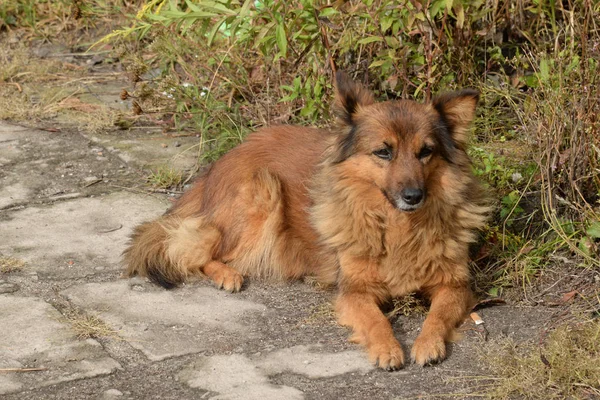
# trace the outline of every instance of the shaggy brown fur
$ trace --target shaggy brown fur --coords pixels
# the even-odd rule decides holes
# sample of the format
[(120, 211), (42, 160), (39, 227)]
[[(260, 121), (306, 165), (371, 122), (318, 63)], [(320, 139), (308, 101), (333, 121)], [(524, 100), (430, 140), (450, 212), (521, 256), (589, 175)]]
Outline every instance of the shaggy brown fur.
[(483, 226), (487, 210), (472, 172), (465, 149), (468, 126), (473, 118), (478, 97), (476, 91), (466, 90), (440, 96), (430, 104), (420, 104), (410, 101), (375, 102), (371, 93), (342, 74), (337, 75), (335, 108), (340, 124), (332, 131), (290, 126), (270, 127), (250, 135), (246, 141), (225, 155), (162, 217), (137, 227), (125, 255), (128, 275), (143, 275), (168, 288), (184, 282), (188, 276), (204, 273), (224, 290), (239, 291), (246, 275), (290, 280), (311, 274), (324, 284), (337, 284), (339, 291), (336, 307), (340, 323), (353, 328), (352, 340), (365, 346), (372, 362), (386, 369), (399, 369), (404, 363), (403, 352), (380, 306), (391, 298), (420, 291), (431, 299), (431, 309), (411, 352), (412, 360), (421, 365), (443, 359), (446, 353), (446, 343), (471, 307), (472, 297), (469, 287), (468, 245), (475, 240), (475, 231)]

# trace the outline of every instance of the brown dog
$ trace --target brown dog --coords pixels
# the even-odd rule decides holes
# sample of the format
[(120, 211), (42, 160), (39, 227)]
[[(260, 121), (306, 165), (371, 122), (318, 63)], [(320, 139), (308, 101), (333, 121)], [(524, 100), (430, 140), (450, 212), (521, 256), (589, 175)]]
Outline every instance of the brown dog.
[(271, 127), (249, 135), (246, 141), (219, 159), (177, 202), (163, 217), (136, 227), (130, 247), (124, 253), (128, 275), (142, 275), (167, 288), (175, 286), (191, 275), (203, 273), (225, 290), (240, 291), (245, 275), (282, 279), (293, 279), (312, 274), (322, 283), (337, 285), (339, 290), (336, 306), (339, 322), (353, 329), (352, 341), (365, 345), (372, 362), (385, 369), (399, 369), (404, 363), (403, 351), (379, 305), (393, 298), (419, 290), (431, 299), (431, 309), (411, 352), (412, 359), (420, 365), (444, 359), (446, 351), (445, 345), (472, 305), (472, 296), (469, 288), (468, 245), (475, 240), (475, 231), (483, 226), (487, 210), (480, 189), (472, 174), (470, 161), (465, 151), (468, 127), (474, 115), (479, 93), (469, 90), (442, 95), (429, 104), (406, 101), (375, 102), (372, 93), (338, 72), (335, 108), (340, 124), (332, 131), (290, 126)]

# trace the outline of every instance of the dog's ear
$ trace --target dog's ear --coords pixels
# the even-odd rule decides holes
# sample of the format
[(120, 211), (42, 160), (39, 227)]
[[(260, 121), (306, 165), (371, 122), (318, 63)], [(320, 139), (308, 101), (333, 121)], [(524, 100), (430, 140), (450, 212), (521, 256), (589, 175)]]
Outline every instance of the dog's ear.
[(344, 124), (351, 125), (355, 125), (354, 117), (359, 107), (369, 105), (375, 102), (373, 94), (367, 89), (361, 85), (355, 82), (345, 73), (339, 70), (336, 74), (336, 82), (335, 86), (336, 92), (335, 100), (333, 109), (335, 114)]
[(468, 138), (468, 128), (474, 118), (476, 106), (479, 98), (479, 92), (472, 89), (467, 89), (459, 91), (443, 94), (433, 99), (432, 105), (439, 113), (444, 123), (447, 127), (453, 139), (457, 144), (461, 145), (465, 144)]

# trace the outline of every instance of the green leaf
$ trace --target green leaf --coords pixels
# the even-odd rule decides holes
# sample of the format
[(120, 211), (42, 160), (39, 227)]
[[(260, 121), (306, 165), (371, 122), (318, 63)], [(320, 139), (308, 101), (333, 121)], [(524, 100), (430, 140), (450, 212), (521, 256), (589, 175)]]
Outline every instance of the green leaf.
[[(197, 19), (210, 18), (219, 16), (219, 14), (208, 12), (201, 11), (199, 12), (192, 12), (186, 13), (178, 11), (166, 11), (163, 13), (164, 17), (169, 17), (175, 19)], [(158, 15), (154, 17), (159, 17)]]
[(539, 76), (540, 74), (540, 79), (543, 83), (548, 81), (550, 76), (548, 60), (543, 58), (540, 62), (540, 71)]
[[(415, 14), (414, 13), (414, 18), (420, 21), (424, 21), (426, 20), (425, 16), (423, 12), (419, 12)], [(411, 23), (407, 25), (410, 26), (412, 26), (412, 21)]]
[(372, 62), (369, 66), (370, 69), (373, 68), (379, 67), (383, 65), (389, 61), (390, 60), (384, 59), (379, 59), (381, 60), (376, 60)]
[(338, 14), (338, 11), (333, 7), (327, 7), (325, 8), (319, 12), (319, 16), (322, 17), (326, 17)]
[(465, 19), (465, 15), (464, 10), (462, 6), (460, 6), (457, 11), (457, 17), (456, 15), (457, 21), (457, 27), (461, 29), (463, 28)]
[(586, 256), (590, 256), (591, 255), (591, 251), (592, 245), (590, 239), (586, 237), (585, 237), (580, 240), (579, 239), (578, 246), (579, 250), (583, 252)]
[(580, 58), (578, 55), (574, 55), (572, 59), (567, 68), (568, 71), (572, 71), (579, 67), (580, 63)]
[(287, 40), (284, 25), (282, 24), (278, 24), (276, 30), (276, 38), (277, 44), (279, 48), (281, 57), (285, 58), (287, 53)]
[(442, 8), (446, 7), (447, 1), (445, 0), (436, 0), (431, 6), (429, 9), (430, 14), (432, 18), (435, 18), (438, 14)]
[(599, 239), (600, 237), (600, 221), (598, 221), (591, 224), (586, 231), (586, 234), (590, 237), (594, 239)]
[(276, 24), (272, 21), (263, 26), (262, 28), (255, 37), (255, 47), (262, 42), (269, 32), (275, 25)]
[(210, 47), (219, 29), (222, 25), (227, 19), (229, 17), (224, 17), (216, 23), (213, 26), (207, 37), (207, 43)]
[(250, 10), (250, 6), (255, 2), (252, 0), (246, 0), (240, 10), (238, 16), (240, 18), (246, 17)]
[(320, 81), (317, 81), (314, 86), (313, 91), (315, 98), (320, 99), (321, 97), (322, 91), (322, 87)]
[(189, 0), (185, 0), (186, 3), (189, 9), (193, 11), (199, 12), (202, 10), (194, 4), (194, 3)]
[(382, 32), (386, 32), (392, 25), (395, 21), (395, 18), (392, 18), (392, 16), (385, 16), (387, 17), (383, 17), (381, 21), (381, 30)]
[(526, 85), (531, 88), (535, 88), (539, 87), (539, 80), (537, 76), (535, 75), (526, 75), (523, 79)]
[(368, 37), (358, 40), (357, 43), (363, 45), (361, 44), (366, 44), (376, 42), (380, 42), (384, 39), (378, 36), (370, 36), (372, 37)]
[(228, 8), (224, 5), (216, 2), (207, 1), (203, 1), (198, 4), (204, 9), (207, 10), (211, 10), (220, 14), (223, 14), (231, 16), (237, 15), (237, 12), (232, 10)]

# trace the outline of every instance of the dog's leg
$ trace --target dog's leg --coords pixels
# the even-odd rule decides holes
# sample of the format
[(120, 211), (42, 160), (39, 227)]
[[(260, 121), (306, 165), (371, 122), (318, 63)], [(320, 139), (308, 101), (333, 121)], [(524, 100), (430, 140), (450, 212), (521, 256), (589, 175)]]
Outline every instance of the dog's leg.
[(202, 272), (212, 280), (216, 286), (232, 292), (240, 291), (243, 281), (243, 277), (237, 270), (221, 262), (214, 260), (215, 251), (221, 239), (221, 232), (212, 225), (206, 223), (202, 217), (184, 219), (172, 229), (168, 230), (168, 239), (166, 243), (167, 253), (171, 268), (180, 271), (185, 276), (196, 274)]
[(340, 324), (352, 327), (353, 335), (350, 341), (361, 344), (366, 347), (371, 362), (383, 369), (393, 370), (401, 368), (404, 362), (403, 350), (395, 337), (389, 321), (382, 312), (373, 296), (365, 293), (341, 293), (337, 301), (336, 307)]
[(446, 342), (452, 339), (456, 326), (463, 321), (473, 303), (473, 296), (467, 285), (462, 286), (439, 286), (427, 291), (431, 299), (431, 306), (429, 314), (426, 318), (421, 332), (415, 341), (411, 352), (411, 356), (414, 362), (422, 366), (428, 363), (439, 361), (445, 358), (446, 354)]
[(366, 347), (371, 362), (383, 369), (393, 370), (401, 368), (404, 362), (403, 350), (395, 337), (390, 323), (379, 307), (380, 303), (388, 296), (378, 280), (376, 262), (372, 261), (359, 262), (355, 261), (350, 262), (342, 260), (342, 270), (344, 274), (340, 283), (340, 293), (337, 300), (336, 309), (340, 324), (351, 327), (353, 331), (350, 341), (361, 344)]

